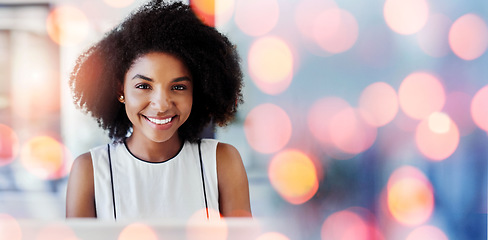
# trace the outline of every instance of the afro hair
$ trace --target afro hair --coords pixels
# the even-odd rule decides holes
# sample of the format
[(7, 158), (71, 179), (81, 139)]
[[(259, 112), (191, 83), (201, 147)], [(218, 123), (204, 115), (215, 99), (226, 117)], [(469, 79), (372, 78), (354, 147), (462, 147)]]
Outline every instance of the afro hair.
[(70, 84), (77, 107), (94, 117), (102, 128), (108, 131), (109, 137), (115, 140), (123, 140), (130, 132), (132, 125), (127, 116), (124, 105), (118, 101), (118, 94), (123, 85), (125, 74), (137, 58), (150, 52), (162, 52), (174, 55), (183, 61), (192, 76), (193, 84), (193, 103), (191, 113), (188, 119), (177, 131), (182, 139), (194, 142), (198, 139), (204, 128), (212, 122), (220, 126), (228, 124), (234, 117), (238, 106), (242, 101), (242, 73), (240, 67), (240, 59), (236, 50), (227, 37), (218, 32), (215, 28), (203, 24), (194, 13), (189, 6), (180, 2), (170, 2), (162, 0), (152, 0), (138, 9), (127, 17), (123, 22), (105, 35), (101, 40), (79, 56), (70, 77)]

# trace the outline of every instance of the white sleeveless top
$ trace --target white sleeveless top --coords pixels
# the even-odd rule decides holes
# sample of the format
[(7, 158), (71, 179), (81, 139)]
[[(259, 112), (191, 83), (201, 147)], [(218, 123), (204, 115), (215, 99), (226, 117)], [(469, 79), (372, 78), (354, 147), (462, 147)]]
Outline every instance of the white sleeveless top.
[(93, 164), (95, 201), (97, 219), (127, 219), (131, 220), (138, 219), (187, 219), (199, 211), (205, 211), (205, 207), (219, 211), (216, 157), (216, 150), (218, 141), (204, 138), (201, 142), (201, 163), (200, 160), (198, 143), (185, 142), (179, 153), (173, 158), (161, 163), (153, 163), (139, 159), (132, 154), (124, 143), (113, 143), (108, 145), (100, 146), (90, 150)]

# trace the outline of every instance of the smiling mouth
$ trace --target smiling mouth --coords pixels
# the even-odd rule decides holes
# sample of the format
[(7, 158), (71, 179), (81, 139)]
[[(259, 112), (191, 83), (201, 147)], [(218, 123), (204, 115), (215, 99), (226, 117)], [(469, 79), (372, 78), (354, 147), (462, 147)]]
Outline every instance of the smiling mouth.
[(153, 123), (158, 125), (162, 125), (167, 124), (171, 122), (175, 116), (163, 119), (152, 118), (145, 116), (146, 119)]

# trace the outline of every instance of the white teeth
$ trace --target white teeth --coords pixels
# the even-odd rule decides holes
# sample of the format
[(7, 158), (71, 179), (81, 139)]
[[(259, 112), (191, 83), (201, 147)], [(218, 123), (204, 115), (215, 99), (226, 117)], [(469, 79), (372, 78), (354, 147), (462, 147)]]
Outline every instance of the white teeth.
[(169, 123), (172, 119), (173, 118), (161, 119), (156, 119), (147, 117), (148, 120), (156, 124), (160, 125)]

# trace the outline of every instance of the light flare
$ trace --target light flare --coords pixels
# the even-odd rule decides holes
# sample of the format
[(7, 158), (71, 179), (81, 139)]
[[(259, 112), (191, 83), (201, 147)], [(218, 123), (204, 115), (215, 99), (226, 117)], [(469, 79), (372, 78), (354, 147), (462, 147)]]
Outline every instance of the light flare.
[(305, 38), (310, 40), (314, 39), (314, 30), (315, 20), (320, 14), (329, 9), (336, 9), (337, 5), (334, 0), (303, 0), (299, 1), (295, 11), (295, 23), (302, 34)]
[(407, 236), (406, 240), (434, 240), (432, 239), (439, 240), (449, 240), (445, 233), (443, 231), (438, 228), (434, 226), (427, 225), (425, 226), (421, 226), (416, 228), (411, 232)]
[(102, 0), (109, 6), (115, 8), (123, 8), (127, 7), (133, 3), (134, 3), (134, 0)]
[(314, 196), (318, 189), (319, 183), (318, 183), (316, 167), (310, 158), (299, 150), (286, 150), (279, 153), (271, 159), (268, 171), (268, 175), (273, 188), (287, 201), (296, 205), (305, 203)]
[(215, 7), (216, 3), (215, 0), (192, 0), (191, 3), (192, 8), (201, 12), (208, 15), (214, 15), (215, 11)]
[(276, 25), (278, 21), (280, 12), (279, 5), (277, 0), (236, 0), (235, 15), (235, 21), (239, 29), (249, 36), (262, 36), (270, 32)]
[(291, 137), (292, 127), (290, 119), (285, 111), (278, 106), (270, 103), (266, 103), (256, 107), (249, 112), (244, 123), (244, 130), (246, 138), (251, 147), (258, 152), (267, 154), (276, 152), (282, 149), (287, 144)]
[(186, 227), (186, 239), (191, 240), (226, 240), (228, 236), (229, 232), (227, 223), (224, 218), (221, 217), (218, 211), (209, 208), (208, 211), (209, 219), (207, 219), (207, 213), (206, 209), (202, 209), (196, 212), (191, 216), (187, 222)]
[(344, 99), (337, 97), (326, 97), (320, 99), (313, 103), (309, 110), (307, 117), (307, 121), (310, 132), (314, 137), (321, 144), (321, 148), (332, 158), (345, 160), (351, 158), (354, 154), (345, 153), (337, 148), (333, 143), (331, 134), (330, 129), (331, 129), (330, 125), (333, 117), (342, 111), (352, 107)]
[(334, 240), (338, 239), (345, 240), (364, 240), (368, 239), (369, 233), (368, 225), (360, 216), (353, 212), (348, 210), (343, 210), (334, 213), (327, 217), (327, 218), (322, 225), (321, 232), (321, 240)]
[(335, 54), (344, 52), (353, 47), (357, 40), (359, 31), (357, 20), (350, 12), (339, 8), (330, 8), (316, 17), (314, 25), (314, 38), (317, 44), (325, 51)]
[(451, 119), (447, 114), (440, 112), (433, 112), (428, 118), (428, 125), (430, 130), (435, 133), (442, 134), (449, 132), (451, 125)]
[(37, 235), (36, 240), (80, 240), (76, 235), (74, 231), (68, 226), (64, 224), (58, 223), (52, 223), (45, 226), (39, 231)]
[(253, 43), (249, 51), (248, 60), (249, 71), (253, 81), (259, 89), (265, 93), (272, 95), (278, 94), (286, 90), (289, 86), (292, 80), (293, 76), (294, 58), (291, 50), (288, 44), (278, 37), (265, 37), (259, 39)]
[(423, 72), (414, 72), (406, 77), (401, 84), (398, 91), (399, 103), (401, 108), (405, 114), (412, 118), (420, 120), (424, 119), (434, 112), (440, 112), (444, 106), (446, 97), (444, 87), (438, 78), (429, 73)]
[(466, 60), (473, 60), (478, 58), (485, 53), (488, 47), (488, 27), (486, 23), (482, 18), (475, 14), (466, 14), (457, 19), (452, 25), (449, 32), (449, 44), (453, 52), (460, 58)]
[(359, 101), (359, 107), (361, 110), (361, 115), (366, 122), (375, 127), (378, 127), (386, 125), (394, 119), (398, 111), (399, 107), (398, 101), (398, 97), (395, 90), (388, 84), (384, 82), (375, 82), (364, 89), (360, 96)]
[(473, 119), (473, 120), (478, 127), (488, 132), (488, 85), (486, 85), (478, 91), (476, 93), (473, 98), (471, 102), (471, 115)]
[(358, 154), (370, 148), (376, 140), (377, 134), (377, 129), (364, 121), (361, 116), (360, 110), (352, 108), (347, 108), (338, 113), (332, 118), (329, 126), (329, 130), (332, 141), (333, 144), (340, 150), (350, 154)]
[(388, 26), (394, 31), (400, 34), (407, 35), (415, 33), (419, 31), (424, 27), (427, 22), (429, 15), (429, 8), (428, 4), (426, 0), (410, 0), (406, 1), (402, 0), (386, 0), (384, 6), (383, 12), (385, 20)]
[(232, 18), (235, 8), (235, 0), (227, 0), (221, 1), (217, 0), (215, 4), (215, 25), (218, 26), (222, 26), (227, 24)]
[[(440, 161), (444, 160), (453, 154), (457, 148), (460, 140), (460, 136), (459, 131), (455, 123), (446, 115), (437, 115), (438, 117), (434, 116), (420, 122), (417, 128), (415, 138), (417, 147), (422, 154), (428, 158), (435, 161)], [(439, 125), (431, 126), (431, 122), (436, 122), (441, 124)]]
[(121, 232), (118, 237), (118, 240), (132, 240), (136, 239), (153, 240), (157, 240), (158, 238), (156, 232), (149, 226), (145, 224), (136, 222), (130, 224), (123, 228)]
[(53, 9), (49, 14), (46, 21), (47, 31), (49, 36), (52, 40), (58, 44), (63, 46), (74, 45), (81, 43), (87, 36), (89, 32), (90, 28), (88, 19), (84, 13), (79, 9), (75, 7), (69, 6), (60, 6)]
[(22, 238), (22, 230), (19, 223), (18, 222), (15, 218), (7, 214), (1, 213), (0, 214), (0, 239), (17, 240), (21, 240)]
[(14, 130), (8, 126), (3, 124), (0, 124), (0, 167), (3, 166), (10, 164), (16, 157), (18, 155), (19, 149), (19, 142), (18, 137)]
[(189, 2), (192, 9), (195, 13), (200, 19), (201, 21), (210, 26), (215, 26), (215, 20), (216, 0), (193, 0)]
[[(408, 226), (413, 226), (425, 223), (430, 217), (434, 208), (434, 198), (433, 189), (429, 181), (425, 178), (423, 174), (419, 174), (419, 171), (411, 167), (397, 169), (389, 178), (387, 190), (387, 204), (389, 212), (390, 212), (396, 221)], [(400, 174), (396, 172), (401, 171)]]
[(64, 177), (68, 174), (72, 161), (70, 154), (64, 145), (51, 137), (47, 136), (37, 136), (26, 142), (23, 146), (20, 153), (20, 160), (25, 169), (34, 175), (42, 179), (58, 179)]
[(388, 180), (387, 185), (387, 190), (391, 189), (395, 183), (402, 179), (407, 178), (414, 178), (418, 180), (423, 182), (425, 184), (430, 184), (428, 179), (423, 172), (421, 172), (418, 168), (411, 166), (406, 165), (398, 168), (391, 174)]

